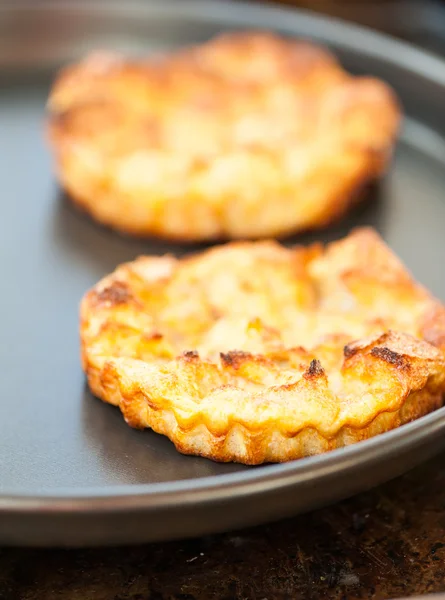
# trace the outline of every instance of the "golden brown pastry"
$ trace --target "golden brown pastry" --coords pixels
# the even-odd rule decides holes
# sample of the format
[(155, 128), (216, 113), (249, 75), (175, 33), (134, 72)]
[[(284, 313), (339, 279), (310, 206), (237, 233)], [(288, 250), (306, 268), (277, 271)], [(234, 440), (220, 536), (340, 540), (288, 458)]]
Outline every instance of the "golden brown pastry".
[(333, 244), (288, 249), (275, 242), (239, 242), (217, 247), (181, 260), (168, 256), (143, 257), (123, 265), (88, 292), (81, 304), (81, 334), (83, 366), (93, 394), (119, 407), (129, 425), (139, 428), (148, 427), (169, 437), (181, 453), (201, 455), (219, 461), (236, 461), (248, 464), (288, 460), (319, 453), (374, 436), (428, 413), (441, 405), (445, 382), (445, 308), (414, 280), (373, 230), (362, 229)]
[(204, 240), (282, 236), (298, 231), (323, 227), (344, 214), (367, 184), (381, 177), (388, 165), (399, 126), (400, 110), (393, 93), (385, 83), (374, 78), (349, 76), (328, 51), (306, 42), (287, 40), (268, 33), (226, 34), (207, 43), (156, 60), (130, 61), (120, 57), (96, 54), (60, 72), (49, 97), (49, 135), (59, 179), (75, 202), (100, 222), (127, 233), (143, 236), (153, 235), (178, 240)]

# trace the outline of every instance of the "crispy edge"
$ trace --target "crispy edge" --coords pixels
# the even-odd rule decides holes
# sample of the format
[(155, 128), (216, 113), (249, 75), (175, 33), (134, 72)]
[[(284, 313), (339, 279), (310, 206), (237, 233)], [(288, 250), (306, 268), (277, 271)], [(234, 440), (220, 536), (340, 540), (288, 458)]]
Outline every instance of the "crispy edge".
[[(420, 342), (410, 336), (388, 333), (375, 340), (362, 340), (350, 343), (344, 349), (344, 369), (364, 359), (370, 364), (382, 364), (390, 377), (396, 375), (404, 390), (391, 410), (381, 410), (364, 425), (346, 421), (327, 436), (310, 426), (300, 431), (257, 430), (235, 420), (223, 431), (219, 430), (212, 432), (211, 418), (205, 422), (199, 422), (199, 412), (182, 422), (172, 402), (156, 404), (148, 387), (141, 388), (136, 380), (126, 374), (128, 360), (107, 356), (91, 356), (88, 349), (91, 338), (91, 320), (99, 313), (99, 321), (106, 320), (106, 312), (116, 306), (127, 306), (135, 301), (130, 289), (124, 284), (132, 263), (121, 267), (101, 282), (83, 298), (81, 309), (82, 362), (92, 391), (96, 396), (121, 408), (126, 420), (131, 426), (139, 428), (149, 427), (171, 439), (180, 452), (205, 456), (217, 461), (236, 461), (248, 464), (259, 464), (263, 462), (279, 462), (323, 452), (368, 438), (420, 417), (442, 405), (445, 371), (443, 342), (445, 337), (445, 308), (425, 290), (428, 300), (425, 314), (421, 316), (421, 327), (429, 343)], [(222, 367), (239, 369), (246, 360), (263, 361), (265, 357), (235, 351), (222, 356)], [(313, 359), (302, 378), (304, 385), (322, 385), (325, 375), (321, 363)], [(386, 246), (370, 228), (363, 228), (347, 237), (356, 243)], [(178, 358), (186, 368), (199, 369), (206, 365), (195, 351)], [(132, 366), (136, 365), (143, 376), (145, 364), (131, 359)], [(139, 261), (159, 261), (163, 258), (143, 258)], [(200, 260), (199, 255), (184, 260)], [(207, 252), (216, 252), (221, 250), (213, 248)], [(416, 288), (423, 288), (413, 282)], [(273, 248), (280, 245), (272, 243)]]
[[(136, 428), (151, 428), (156, 432), (167, 436), (181, 453), (203, 456), (219, 462), (239, 462), (252, 465), (268, 462), (282, 462), (320, 453), (364, 440), (407, 423), (440, 407), (443, 400), (444, 372), (444, 362), (438, 351), (425, 358), (425, 347), (431, 351), (431, 346), (424, 344), (420, 357), (404, 355), (392, 349), (393, 340), (399, 348), (401, 342), (400, 337), (393, 334), (386, 334), (370, 345), (357, 349), (353, 356), (345, 359), (343, 370), (353, 370), (361, 362), (361, 368), (370, 368), (376, 361), (389, 378), (399, 381), (399, 393), (389, 410), (382, 409), (368, 417), (366, 421), (351, 419), (336, 423), (328, 435), (312, 424), (307, 424), (296, 430), (286, 428), (282, 422), (273, 422), (264, 427), (242, 422), (237, 414), (229, 418), (224, 428), (212, 426), (212, 414), (203, 415), (199, 410), (199, 404), (194, 404), (195, 412), (190, 415), (185, 409), (166, 398), (159, 398), (157, 386), (153, 379), (154, 371), (144, 374), (145, 364), (126, 363), (126, 359), (105, 360), (98, 369), (96, 365), (87, 369), (90, 385), (96, 395), (119, 406), (127, 423)], [(324, 371), (312, 363), (297, 385), (299, 390), (295, 389), (297, 401), (298, 393), (324, 393)], [(197, 356), (184, 359), (191, 362), (190, 369), (202, 368)], [(128, 366), (135, 369), (135, 379), (128, 375)], [(161, 388), (171, 385), (163, 381)], [(138, 381), (137, 372), (145, 383)], [(146, 383), (149, 376), (150, 384)]]

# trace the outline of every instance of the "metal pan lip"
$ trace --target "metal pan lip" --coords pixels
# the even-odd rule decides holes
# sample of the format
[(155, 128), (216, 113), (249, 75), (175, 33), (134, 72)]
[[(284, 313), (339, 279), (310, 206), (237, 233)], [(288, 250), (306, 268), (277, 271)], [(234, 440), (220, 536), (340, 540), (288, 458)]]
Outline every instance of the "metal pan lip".
[[(365, 441), (321, 455), (283, 464), (261, 466), (235, 473), (160, 483), (81, 488), (59, 488), (54, 491), (43, 491), (38, 494), (21, 491), (3, 491), (0, 496), (0, 515), (25, 513), (56, 514), (80, 513), (87, 514), (124, 512), (193, 505), (224, 501), (307, 484), (312, 480), (332, 476), (336, 471), (351, 472), (360, 464), (363, 468), (422, 444), (430, 436), (436, 437), (445, 432), (445, 407), (413, 422)], [(86, 0), (59, 2), (44, 0), (37, 4), (31, 0), (20, 0), (15, 3), (0, 5), (0, 16), (16, 15), (22, 11), (86, 12), (99, 15), (105, 10), (117, 18), (124, 15), (128, 18), (168, 17), (174, 10), (176, 19), (182, 17), (198, 22), (208, 18), (215, 22), (221, 21), (226, 27), (271, 28), (286, 33), (304, 35), (356, 54), (360, 53), (382, 61), (398, 70), (402, 69), (431, 81), (445, 88), (445, 61), (432, 54), (362, 26), (352, 25), (338, 19), (316, 15), (309, 11), (243, 2), (230, 2), (219, 0), (172, 0), (166, 5), (155, 0), (133, 0), (123, 3), (118, 0), (91, 3)]]
[(176, 17), (198, 22), (209, 18), (213, 21), (222, 21), (226, 26), (238, 29), (242, 27), (280, 30), (294, 34), (298, 31), (307, 31), (307, 37), (323, 40), (327, 43), (343, 49), (361, 53), (383, 61), (399, 69), (403, 69), (431, 80), (445, 86), (445, 60), (408, 42), (401, 41), (362, 25), (352, 24), (342, 19), (322, 16), (306, 9), (280, 7), (263, 2), (253, 4), (244, 0), (169, 0), (167, 5), (157, 0), (98, 0), (94, 3), (87, 0), (66, 0), (63, 4), (56, 0), (41, 0), (37, 3), (32, 0), (18, 0), (13, 3), (0, 5), (0, 13), (4, 16), (25, 11), (43, 12), (78, 13), (83, 12), (100, 16), (104, 11), (117, 17), (140, 18), (167, 16), (174, 11)]
[(415, 421), (367, 440), (323, 454), (286, 463), (253, 467), (247, 471), (169, 482), (133, 485), (119, 485), (97, 488), (59, 488), (57, 492), (27, 493), (13, 493), (3, 492), (0, 496), (0, 514), (6, 512), (78, 512), (89, 513), (122, 511), (191, 505), (240, 497), (307, 484), (312, 480), (331, 476), (339, 470), (343, 473), (356, 468), (358, 463), (364, 468), (371, 464), (394, 456), (421, 444), (427, 438), (445, 433), (445, 406)]

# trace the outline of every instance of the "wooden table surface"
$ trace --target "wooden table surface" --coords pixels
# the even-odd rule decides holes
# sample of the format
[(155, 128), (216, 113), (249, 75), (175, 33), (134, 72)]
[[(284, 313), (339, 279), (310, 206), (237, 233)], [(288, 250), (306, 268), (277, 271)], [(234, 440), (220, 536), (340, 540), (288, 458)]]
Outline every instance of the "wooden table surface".
[[(326, 600), (386, 599), (445, 591), (445, 453), (404, 476), (378, 488), (336, 505), (291, 520), (254, 529), (196, 540), (126, 548), (64, 551), (60, 550), (0, 549), (0, 600), (235, 600)], [(445, 2), (430, 0), (346, 0), (342, 2), (329, 0), (286, 1), (371, 25), (445, 54)]]

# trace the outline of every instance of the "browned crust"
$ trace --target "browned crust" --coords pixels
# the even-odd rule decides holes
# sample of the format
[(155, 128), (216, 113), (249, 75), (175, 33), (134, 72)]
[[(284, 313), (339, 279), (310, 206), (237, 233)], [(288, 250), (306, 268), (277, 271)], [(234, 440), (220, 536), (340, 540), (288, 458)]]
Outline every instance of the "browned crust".
[(348, 75), (327, 50), (305, 42), (285, 40), (266, 33), (241, 33), (221, 37), (204, 44), (155, 61), (131, 62), (118, 57), (95, 55), (60, 72), (49, 97), (49, 137), (59, 179), (76, 204), (101, 223), (136, 236), (152, 235), (177, 240), (205, 240), (283, 236), (296, 231), (321, 228), (340, 218), (355, 202), (359, 191), (383, 175), (388, 165), (399, 127), (400, 107), (391, 89), (378, 79)]
[[(227, 244), (181, 260), (170, 257), (144, 257), (122, 266), (86, 294), (81, 305), (82, 362), (93, 394), (120, 407), (128, 425), (139, 428), (148, 427), (169, 437), (181, 452), (201, 455), (219, 461), (236, 461), (248, 464), (285, 461), (325, 451), (371, 437), (419, 417), (441, 405), (445, 382), (444, 307), (410, 277), (405, 268), (371, 229), (361, 229), (328, 246), (299, 247), (289, 250), (273, 242)], [(437, 345), (424, 341), (427, 334)]]

